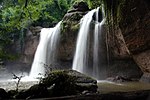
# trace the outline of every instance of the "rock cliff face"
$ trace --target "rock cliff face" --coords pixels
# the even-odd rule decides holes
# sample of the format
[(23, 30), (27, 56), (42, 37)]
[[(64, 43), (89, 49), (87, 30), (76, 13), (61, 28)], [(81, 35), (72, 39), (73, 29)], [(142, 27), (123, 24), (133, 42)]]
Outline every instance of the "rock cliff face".
[(122, 19), (120, 22), (120, 26), (124, 39), (126, 43), (127, 47), (129, 50), (134, 59), (134, 60), (141, 69), (144, 74), (147, 74), (143, 76), (148, 76), (147, 73), (149, 73), (150, 75), (150, 5), (149, 7), (150, 2), (147, 0), (131, 0), (127, 2), (126, 1), (121, 11), (122, 17), (121, 15)]
[(89, 10), (87, 3), (83, 2), (79, 2), (81, 3), (76, 4), (73, 6), (74, 8), (68, 11), (68, 13), (64, 16), (62, 25), (61, 38), (59, 47), (58, 56), (57, 54), (58, 58), (58, 64), (59, 62), (62, 68), (70, 68), (72, 67), (72, 63), (75, 50), (76, 46), (76, 42), (79, 29), (80, 25), (80, 20)]
[(34, 55), (36, 51), (39, 41), (40, 32), (42, 28), (43, 27), (37, 26), (35, 27), (30, 27), (30, 30), (28, 30), (26, 35), (24, 47), (21, 58), (20, 59), (21, 62), (26, 63), (30, 65), (31, 65), (34, 57)]

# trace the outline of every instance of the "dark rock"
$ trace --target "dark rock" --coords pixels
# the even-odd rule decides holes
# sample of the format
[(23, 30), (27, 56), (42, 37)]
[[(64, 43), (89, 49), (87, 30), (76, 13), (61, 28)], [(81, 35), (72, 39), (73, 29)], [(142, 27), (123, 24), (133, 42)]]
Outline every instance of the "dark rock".
[(82, 2), (77, 2), (73, 5), (74, 6), (72, 7), (78, 11), (80, 11), (84, 12), (89, 10), (88, 4), (86, 2), (80, 1)]
[(27, 90), (23, 90), (18, 93), (15, 97), (17, 99), (27, 99), (28, 98), (29, 99), (34, 98), (38, 98), (47, 97), (49, 94), (47, 89), (44, 85), (40, 84), (37, 84), (32, 86)]
[(106, 80), (116, 82), (123, 82), (136, 81), (134, 80), (133, 80), (127, 77), (121, 76), (117, 76), (115, 77), (111, 77), (106, 79)]
[[(99, 16), (98, 21), (99, 22), (103, 21), (102, 20), (102, 13), (101, 9), (99, 9), (98, 18)], [(94, 21), (96, 21), (96, 13), (94, 13), (93, 18)]]
[(4, 62), (2, 61), (0, 61), (0, 65), (4, 65)]
[(43, 79), (42, 78), (41, 84), (42, 84), (47, 87), (49, 87), (53, 86), (52, 91), (52, 96), (60, 96), (71, 95), (80, 94), (84, 91), (86, 91), (84, 90), (90, 91), (94, 93), (97, 92), (97, 81), (76, 71), (70, 70), (62, 70), (58, 71), (55, 71), (48, 74), (48, 77), (47, 77)]
[(150, 73), (144, 73), (140, 80), (140, 81), (148, 83), (150, 83)]
[(73, 9), (69, 10), (68, 13), (77, 12), (86, 12), (90, 10), (87, 3), (82, 1), (78, 2), (75, 2), (74, 6), (73, 4)]
[(5, 89), (0, 88), (0, 100), (3, 99), (8, 99), (9, 97), (8, 93), (4, 90)]
[(10, 90), (7, 92), (10, 98), (13, 98), (18, 92), (15, 90)]
[[(136, 63), (141, 69), (141, 70), (144, 74), (146, 73), (150, 73), (150, 38), (150, 8), (149, 4), (147, 0), (131, 0), (128, 2), (126, 1), (124, 5), (124, 6), (121, 7), (121, 18), (119, 26), (122, 32), (122, 34), (124, 38), (126, 45), (130, 53), (133, 57)], [(142, 5), (144, 6), (139, 6)]]
[(146, 75), (146, 73), (149, 73), (150, 75), (150, 50), (147, 50), (143, 52), (138, 54), (133, 55), (133, 57), (138, 66), (141, 68), (142, 72)]
[[(123, 15), (120, 22), (120, 26), (123, 33), (124, 38), (128, 48), (132, 54), (136, 54), (144, 51), (149, 49), (150, 47), (150, 30), (150, 7), (146, 0), (131, 0), (130, 2), (126, 2), (125, 4), (126, 5), (122, 7), (121, 14)], [(144, 6), (139, 6), (142, 5)]]

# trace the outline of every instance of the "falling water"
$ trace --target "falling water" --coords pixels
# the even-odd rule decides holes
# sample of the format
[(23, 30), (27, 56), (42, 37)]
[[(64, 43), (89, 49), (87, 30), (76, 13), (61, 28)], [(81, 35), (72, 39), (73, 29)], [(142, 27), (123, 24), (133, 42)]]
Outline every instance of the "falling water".
[[(93, 54), (93, 76), (98, 79), (100, 78), (100, 71), (99, 73), (100, 69), (99, 65), (100, 67), (100, 63), (99, 56), (100, 56), (99, 52), (101, 48), (100, 41), (103, 41), (101, 39), (102, 29), (102, 25), (103, 25), (105, 21), (104, 17), (103, 20), (102, 20), (100, 24), (99, 21), (99, 12), (100, 8), (98, 7), (96, 10), (96, 18), (95, 22), (96, 20), (95, 26), (94, 35), (94, 39)], [(105, 16), (101, 16), (103, 17)]]
[(73, 63), (73, 70), (76, 70), (83, 73), (84, 72), (85, 72), (87, 64), (88, 59), (87, 54), (87, 50), (88, 46), (87, 45), (88, 40), (88, 36), (91, 20), (92, 22), (93, 15), (95, 11), (95, 9), (91, 11), (86, 14), (83, 18), (84, 19), (80, 21), (82, 21), (81, 24), (80, 29), (78, 35), (77, 41), (76, 50)]
[(53, 66), (51, 65), (55, 62), (56, 58), (55, 59), (56, 53), (56, 49), (59, 41), (60, 35), (60, 28), (61, 22), (60, 22), (53, 28), (44, 28), (41, 30), (40, 37), (40, 42), (37, 48), (35, 55), (34, 60), (32, 64), (32, 66), (29, 77), (37, 78), (38, 77), (45, 74), (45, 68), (48, 67)]
[(96, 10), (96, 21), (94, 33), (94, 40), (93, 53), (93, 76), (97, 78), (98, 78), (99, 74), (99, 60), (98, 62), (99, 54), (99, 36), (101, 33), (101, 28), (100, 30), (101, 26), (99, 22), (98, 24), (99, 16), (98, 17), (99, 13), (99, 6)]
[[(100, 71), (99, 66), (100, 68), (99, 59), (100, 54), (99, 53), (100, 45), (99, 41), (100, 42), (101, 31), (102, 25), (103, 25), (105, 21), (104, 22), (104, 17), (100, 24), (98, 21), (100, 20), (99, 17), (99, 8), (98, 8), (96, 9), (95, 9), (86, 14), (83, 18), (81, 24), (79, 32), (76, 46), (76, 50), (73, 63), (73, 70), (77, 70), (78, 71), (92, 76), (98, 79), (99, 79), (99, 75)], [(90, 43), (88, 43), (93, 41), (88, 41), (88, 36), (89, 38), (90, 33), (89, 31), (92, 20), (94, 14), (94, 12), (96, 17), (95, 24), (94, 36), (93, 47), (93, 66), (87, 64), (90, 62), (88, 57), (90, 52), (88, 51), (90, 46), (89, 47)], [(91, 67), (93, 68), (90, 68)]]

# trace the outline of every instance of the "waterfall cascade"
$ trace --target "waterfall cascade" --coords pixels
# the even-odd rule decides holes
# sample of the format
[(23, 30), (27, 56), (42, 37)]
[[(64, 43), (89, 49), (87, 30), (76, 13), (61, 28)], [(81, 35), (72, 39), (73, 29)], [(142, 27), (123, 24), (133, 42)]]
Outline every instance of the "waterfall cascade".
[(87, 58), (88, 54), (87, 56), (88, 48), (88, 43), (87, 45), (88, 41), (88, 35), (90, 27), (90, 24), (92, 20), (94, 12), (95, 12), (95, 9), (91, 11), (86, 14), (81, 21), (81, 24), (77, 39), (76, 49), (73, 62), (73, 70), (76, 70), (80, 72), (85, 73), (87, 64), (88, 62), (88, 56)]
[[(100, 46), (99, 41), (100, 43), (101, 30), (101, 26), (102, 26), (104, 22), (104, 18), (99, 24), (99, 8), (97, 8), (87, 13), (82, 19), (80, 23), (81, 23), (80, 29), (78, 35), (76, 47), (76, 50), (73, 63), (73, 70), (76, 70), (83, 73), (87, 74), (96, 78), (99, 79), (99, 69), (100, 66), (99, 61), (99, 56), (100, 56), (99, 52)], [(61, 22), (60, 22), (53, 28), (44, 28), (41, 30), (40, 37), (40, 42), (37, 48), (34, 59), (29, 77), (35, 78), (45, 74), (45, 69), (46, 67), (50, 67), (55, 63), (56, 59), (57, 48), (60, 38), (60, 28)], [(90, 24), (93, 22), (93, 17), (95, 13), (95, 23), (94, 21), (95, 27), (94, 32), (92, 32), (93, 38), (94, 39), (90, 39), (91, 34), (91, 26), (94, 24)], [(92, 43), (93, 43), (92, 50), (92, 56), (88, 54), (91, 53), (91, 40), (93, 40)], [(92, 57), (92, 64), (89, 64), (89, 59), (91, 59)]]
[(60, 38), (60, 29), (61, 21), (53, 28), (44, 28), (41, 30), (40, 37), (40, 41), (35, 54), (34, 60), (32, 64), (32, 66), (29, 77), (36, 78), (40, 76), (45, 74), (45, 68), (48, 67), (52, 66), (56, 59), (55, 56), (56, 58), (56, 52), (57, 46), (59, 42)]
[[(99, 18), (99, 11), (100, 9), (98, 8), (96, 9), (95, 9), (89, 12), (85, 15), (81, 21), (81, 24), (80, 29), (78, 34), (78, 38), (77, 41), (75, 54), (73, 64), (73, 70), (76, 70), (83, 73), (87, 74), (96, 78), (99, 79), (100, 74), (99, 76), (100, 71), (99, 66), (100, 68), (99, 58), (100, 54), (99, 53), (100, 46), (99, 42), (100, 44), (100, 39), (102, 38), (100, 38), (102, 31), (101, 32), (102, 25), (103, 25), (105, 21), (103, 17), (103, 19), (100, 23), (97, 21), (101, 20)], [(90, 60), (89, 58), (90, 55), (87, 53), (90, 53), (90, 45), (91, 41), (89, 41), (90, 39), (89, 40), (90, 34), (90, 26), (95, 12), (95, 26), (93, 40), (93, 54), (92, 56), (94, 57), (90, 57), (91, 58), (93, 59), (92, 66), (90, 63), (89, 65)]]

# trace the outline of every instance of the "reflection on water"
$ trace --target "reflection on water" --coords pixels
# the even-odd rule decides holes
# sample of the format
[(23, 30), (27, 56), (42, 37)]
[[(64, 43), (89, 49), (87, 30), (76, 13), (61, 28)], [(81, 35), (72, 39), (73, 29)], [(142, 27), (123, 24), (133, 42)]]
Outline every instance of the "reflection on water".
[(146, 90), (150, 90), (150, 84), (149, 83), (137, 82), (128, 82), (118, 83), (107, 81), (98, 81), (98, 91), (102, 93), (115, 92), (127, 92), (131, 91)]

